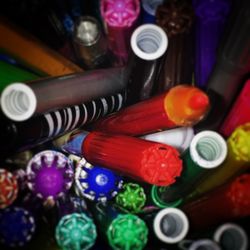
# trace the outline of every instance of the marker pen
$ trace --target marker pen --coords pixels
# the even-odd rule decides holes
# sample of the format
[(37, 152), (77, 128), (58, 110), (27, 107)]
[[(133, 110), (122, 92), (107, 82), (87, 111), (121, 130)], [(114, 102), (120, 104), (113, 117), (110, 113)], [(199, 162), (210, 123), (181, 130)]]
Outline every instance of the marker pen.
[(145, 246), (147, 242), (148, 238), (148, 229), (144, 221), (135, 215), (129, 214), (125, 214), (118, 211), (115, 207), (110, 204), (104, 203), (99, 203), (94, 204), (92, 208), (93, 215), (96, 221), (97, 225), (100, 230), (101, 234), (108, 242), (111, 248), (115, 250), (120, 249), (124, 250), (127, 249), (133, 249), (142, 250)]
[(45, 46), (45, 45), (29, 34), (28, 34), (16, 27), (5, 19), (1, 18), (0, 23), (0, 33), (5, 35), (1, 37), (0, 43), (0, 47), (16, 57), (38, 69), (42, 72), (48, 75), (53, 76), (57, 76), (79, 72), (82, 72), (82, 69), (53, 50)]
[(130, 41), (132, 52), (129, 59), (128, 66), (130, 72), (130, 76), (128, 84), (128, 97), (127, 104), (130, 105), (135, 103), (141, 100), (148, 99), (153, 93), (153, 89), (156, 80), (159, 74), (161, 60), (168, 47), (168, 39), (166, 34), (162, 28), (157, 25), (153, 24), (145, 24), (141, 25), (133, 31)]
[(19, 190), (17, 179), (12, 173), (2, 168), (0, 168), (0, 209), (3, 209), (9, 206), (16, 200), (18, 193), (18, 188)]
[(122, 188), (115, 198), (115, 205), (120, 209), (125, 212), (130, 213), (138, 213), (142, 211), (144, 206), (146, 202), (146, 195), (144, 191), (143, 187), (136, 183), (129, 182), (124, 184)]
[(136, 138), (127, 136), (107, 134), (100, 132), (83, 132), (77, 136), (73, 136), (62, 148), (69, 153), (73, 153), (84, 156), (90, 164), (101, 166), (113, 170), (137, 180), (161, 186), (169, 185), (175, 182), (176, 177), (180, 176), (182, 169), (182, 162), (176, 149), (170, 146), (159, 143), (151, 142)]
[(28, 243), (32, 238), (34, 235), (36, 227), (34, 218), (31, 213), (27, 210), (20, 207), (12, 207), (1, 210), (0, 211), (0, 242), (6, 246), (9, 247), (22, 247)]
[(184, 0), (179, 1), (173, 0), (169, 0), (164, 3), (158, 7), (156, 14), (156, 24), (160, 26), (166, 33), (169, 39), (168, 49), (164, 55), (162, 60), (161, 67), (158, 78), (156, 81), (154, 88), (154, 92), (155, 94), (164, 92), (174, 86), (185, 83), (186, 84), (192, 84), (193, 67), (193, 34), (192, 29), (194, 13), (191, 5), (188, 1)]
[(240, 2), (240, 8), (236, 9), (237, 13), (232, 13), (232, 21), (229, 20), (228, 30), (225, 29), (225, 36), (222, 40), (223, 42), (218, 49), (217, 60), (212, 72), (209, 77), (207, 84), (206, 91), (211, 101), (212, 105), (210, 111), (205, 119), (194, 127), (198, 131), (206, 129), (217, 130), (220, 126), (228, 112), (230, 107), (242, 85), (246, 76), (250, 69), (249, 63), (250, 55), (249, 45), (250, 41), (250, 18), (249, 14), (250, 8), (250, 2), (245, 0)]
[(210, 239), (204, 238), (200, 239), (194, 240), (185, 240), (181, 241), (178, 245), (179, 248), (177, 249), (186, 250), (201, 250), (199, 249), (206, 250), (221, 250), (221, 248), (217, 243)]
[(104, 35), (98, 20), (91, 16), (80, 16), (75, 22), (75, 26), (73, 34), (73, 42), (74, 48), (80, 64), (85, 68), (89, 69), (102, 68), (110, 68), (112, 65), (112, 56), (110, 52), (109, 52), (107, 39)]
[(78, 195), (78, 196), (86, 198), (96, 202), (98, 201), (105, 202), (114, 198), (120, 191), (122, 187), (123, 183), (122, 177), (116, 174), (112, 171), (108, 169), (88, 163), (83, 157), (76, 165), (75, 174), (75, 191)]
[(218, 0), (220, 1), (207, 0), (203, 1), (199, 0), (193, 0), (193, 6), (195, 13), (195, 77), (195, 85), (203, 89), (205, 89), (210, 75), (214, 66), (216, 61), (217, 51), (219, 44), (224, 28), (231, 6), (231, 0)]
[(155, 24), (156, 22), (156, 13), (158, 6), (160, 6), (163, 2), (163, 0), (143, 0), (141, 1), (142, 13), (142, 24), (149, 23)]
[(215, 231), (213, 237), (214, 241), (218, 243), (222, 248), (222, 249), (229, 250), (247, 250), (248, 248), (248, 238), (247, 234), (244, 229), (240, 226), (234, 223), (227, 223), (220, 225)]
[(14, 151), (18, 151), (28, 149), (64, 134), (91, 122), (95, 121), (101, 117), (121, 109), (125, 101), (125, 94), (120, 94), (120, 93), (94, 100), (93, 101), (69, 107), (33, 117), (23, 122), (13, 122), (1, 116), (0, 128), (1, 138), (5, 143), (0, 146), (1, 153), (9, 154)]
[(208, 193), (199, 199), (192, 202), (188, 203), (181, 208), (186, 214), (188, 216), (190, 223), (190, 227), (194, 230), (198, 230), (207, 228), (210, 226), (214, 225), (231, 220), (245, 217), (250, 215), (250, 197), (249, 193), (250, 183), (250, 174), (243, 174), (238, 177), (232, 181), (221, 187)]
[(250, 137), (250, 123), (237, 127), (227, 141), (228, 152), (227, 156), (224, 162), (219, 168), (213, 170), (207, 175), (205, 179), (200, 182), (196, 189), (192, 192), (188, 198), (193, 198), (199, 196), (220, 186), (229, 181), (236, 176), (241, 173), (249, 169), (250, 159), (250, 147), (249, 143)]
[(58, 222), (55, 229), (55, 236), (57, 243), (61, 249), (66, 250), (74, 249), (85, 250), (90, 249), (95, 243), (97, 235), (96, 228), (92, 218), (90, 216), (84, 201), (80, 199), (72, 197), (66, 197), (68, 198), (61, 199), (57, 201), (57, 207), (58, 211), (57, 220)]
[(140, 137), (141, 138), (145, 140), (157, 142), (170, 145), (177, 149), (180, 153), (182, 153), (189, 147), (192, 140), (194, 136), (194, 129), (191, 127), (180, 127), (178, 128), (166, 130), (163, 131), (145, 135)]
[(140, 4), (139, 0), (119, 0), (113, 1), (105, 0), (101, 0), (100, 5), (101, 14), (102, 16), (108, 37), (110, 50), (113, 51), (114, 55), (116, 56), (117, 60), (116, 60), (118, 65), (124, 65), (127, 63), (129, 55), (129, 44), (130, 38), (134, 29), (135, 29), (138, 24), (139, 17), (140, 11)]
[[(127, 71), (123, 68), (110, 68), (108, 69), (101, 69), (83, 72), (84, 73), (73, 74), (59, 77), (55, 77), (37, 80), (31, 83), (13, 83), (7, 86), (3, 91), (1, 95), (1, 107), (4, 114), (10, 119), (16, 121), (23, 121), (29, 118), (36, 113), (44, 113), (56, 109), (91, 101), (95, 99), (110, 95), (112, 95), (124, 90), (126, 86), (128, 78)], [(66, 96), (65, 93), (69, 93)]]
[(189, 149), (185, 151), (182, 155), (183, 165), (184, 167), (181, 175), (174, 184), (168, 187), (161, 187), (153, 186), (151, 195), (153, 200), (157, 205), (161, 207), (174, 206), (179, 206), (182, 202), (185, 197), (198, 187), (199, 189), (199, 184), (204, 178), (206, 181), (208, 173), (216, 168), (220, 167), (227, 155), (227, 146), (225, 140), (217, 133), (213, 131), (204, 131), (195, 135), (191, 142)]
[(112, 134), (121, 134), (134, 136), (152, 133), (160, 130), (173, 128), (181, 126), (191, 126), (197, 123), (204, 118), (209, 108), (210, 102), (206, 94), (198, 88), (186, 85), (179, 85), (172, 88), (168, 91), (162, 94), (143, 101), (128, 107), (92, 125), (93, 129), (111, 133)]
[(154, 212), (143, 214), (141, 217), (146, 223), (150, 231), (149, 237), (151, 237), (151, 241), (158, 245), (160, 241), (165, 244), (175, 244), (183, 240), (186, 236), (189, 230), (189, 222), (187, 216), (180, 209), (174, 208), (165, 208)]
[(33, 194), (43, 200), (45, 204), (49, 203), (54, 204), (55, 200), (65, 195), (71, 187), (73, 182), (74, 175), (72, 163), (63, 153), (50, 150), (46, 150), (48, 151), (43, 151), (33, 156), (33, 158), (28, 162), (27, 169), (28, 187)]
[(232, 132), (239, 126), (244, 124), (248, 122), (250, 122), (250, 101), (249, 103), (250, 97), (250, 80), (247, 80), (243, 88), (234, 103), (230, 111), (226, 117), (219, 130), (220, 133), (226, 137), (229, 137)]

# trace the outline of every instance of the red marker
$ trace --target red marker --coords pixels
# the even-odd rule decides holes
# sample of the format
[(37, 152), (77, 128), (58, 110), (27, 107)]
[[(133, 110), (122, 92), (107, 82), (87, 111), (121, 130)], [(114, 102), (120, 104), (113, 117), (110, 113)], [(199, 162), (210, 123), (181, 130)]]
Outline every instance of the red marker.
[(182, 126), (191, 126), (197, 123), (205, 116), (210, 106), (208, 96), (201, 90), (195, 87), (186, 85), (179, 85), (172, 88), (167, 92), (158, 96), (151, 98), (147, 100), (128, 107), (106, 118), (101, 120), (93, 125), (94, 130), (97, 130), (105, 132), (135, 136), (154, 132), (159, 130), (172, 128)]
[(250, 215), (250, 174), (243, 174), (224, 186), (209, 193), (198, 200), (187, 204), (183, 207), (183, 211), (187, 214), (190, 222), (190, 226), (194, 229), (199, 229), (204, 228), (230, 220), (237, 219), (235, 218), (245, 217)]
[(248, 122), (250, 122), (250, 80), (249, 80), (245, 83), (244, 87), (234, 103), (232, 108), (221, 127), (219, 132), (223, 135), (227, 137), (229, 137), (231, 134), (235, 129), (235, 128)]
[(176, 177), (180, 176), (182, 169), (182, 161), (179, 157), (179, 154), (177, 150), (171, 146), (164, 144), (152, 142), (137, 138), (119, 135), (111, 135), (99, 132), (90, 132), (85, 138), (82, 144), (82, 154), (90, 163), (109, 168), (141, 181), (160, 186), (166, 186), (174, 183)]

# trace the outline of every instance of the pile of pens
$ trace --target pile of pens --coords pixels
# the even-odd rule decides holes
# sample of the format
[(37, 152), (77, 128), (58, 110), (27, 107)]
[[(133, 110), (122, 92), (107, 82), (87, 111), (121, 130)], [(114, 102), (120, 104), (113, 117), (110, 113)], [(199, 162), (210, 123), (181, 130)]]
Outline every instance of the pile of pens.
[(166, 250), (170, 249), (191, 250), (249, 250), (250, 191), (250, 0), (45, 0), (39, 1), (21, 0), (9, 0), (1, 3), (0, 16), (0, 238), (0, 249), (51, 250)]

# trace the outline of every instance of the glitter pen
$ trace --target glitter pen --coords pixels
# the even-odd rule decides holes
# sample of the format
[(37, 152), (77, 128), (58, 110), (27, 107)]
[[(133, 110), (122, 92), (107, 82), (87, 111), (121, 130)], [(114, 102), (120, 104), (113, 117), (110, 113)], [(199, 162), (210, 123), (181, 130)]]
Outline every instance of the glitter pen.
[(173, 128), (181, 126), (191, 126), (197, 123), (204, 118), (210, 106), (210, 102), (207, 95), (198, 88), (186, 85), (179, 85), (172, 88), (168, 91), (159, 95), (127, 107), (112, 115), (93, 124), (92, 129), (110, 133), (113, 134), (121, 134), (134, 136), (147, 134), (161, 130)]

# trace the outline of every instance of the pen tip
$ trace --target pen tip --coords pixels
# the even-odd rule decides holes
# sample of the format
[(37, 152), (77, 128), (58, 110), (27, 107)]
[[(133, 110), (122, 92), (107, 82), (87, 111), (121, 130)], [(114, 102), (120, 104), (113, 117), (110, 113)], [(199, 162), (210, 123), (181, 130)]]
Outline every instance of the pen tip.
[(195, 109), (193, 110), (198, 110), (203, 109), (207, 107), (208, 107), (209, 103), (209, 99), (207, 95), (201, 92), (197, 92), (199, 93), (195, 93), (190, 99), (189, 104), (190, 108)]

